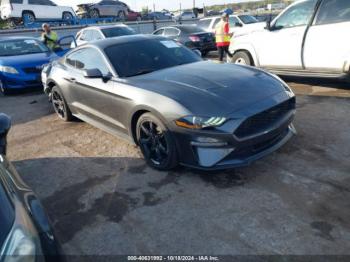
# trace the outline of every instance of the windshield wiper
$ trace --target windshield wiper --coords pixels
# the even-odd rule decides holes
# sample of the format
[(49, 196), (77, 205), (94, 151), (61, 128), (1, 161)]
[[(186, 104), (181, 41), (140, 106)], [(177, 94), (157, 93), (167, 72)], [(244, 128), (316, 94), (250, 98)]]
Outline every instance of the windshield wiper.
[(150, 73), (156, 71), (153, 69), (143, 69), (139, 71), (135, 74), (131, 75), (132, 76), (136, 76)]

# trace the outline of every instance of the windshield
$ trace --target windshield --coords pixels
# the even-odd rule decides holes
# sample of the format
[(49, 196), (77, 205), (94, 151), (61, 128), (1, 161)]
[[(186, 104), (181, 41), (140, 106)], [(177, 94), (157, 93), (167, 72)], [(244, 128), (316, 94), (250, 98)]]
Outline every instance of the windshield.
[(199, 56), (192, 51), (171, 40), (163, 39), (153, 39), (149, 40), (144, 40), (135, 42), (131, 42), (113, 45), (106, 48), (105, 52), (111, 63), (120, 77), (129, 77), (144, 74), (163, 69), (173, 67), (179, 65), (197, 62), (202, 60)]
[(246, 24), (250, 24), (259, 22), (256, 18), (250, 15), (242, 15), (238, 16), (243, 23)]
[(14, 56), (31, 54), (49, 52), (49, 50), (44, 44), (39, 41), (32, 39), (18, 39), (14, 40), (0, 41), (0, 56)]
[(136, 33), (133, 30), (127, 27), (115, 27), (111, 28), (106, 28), (101, 30), (106, 38), (122, 36), (127, 35), (133, 35)]

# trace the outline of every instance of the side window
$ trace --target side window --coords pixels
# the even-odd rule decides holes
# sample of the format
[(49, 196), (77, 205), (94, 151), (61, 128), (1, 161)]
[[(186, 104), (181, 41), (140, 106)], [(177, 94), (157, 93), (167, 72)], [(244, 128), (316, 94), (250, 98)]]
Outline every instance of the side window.
[(84, 30), (82, 34), (80, 39), (84, 41), (91, 41), (93, 40), (92, 35), (92, 31), (90, 30)]
[(80, 70), (95, 69), (95, 68), (99, 69), (102, 73), (102, 74), (107, 75), (109, 72), (108, 66), (106, 64), (100, 52), (93, 48), (84, 48), (72, 53), (66, 57), (66, 63)]
[(235, 27), (236, 25), (236, 23), (240, 23), (241, 22), (237, 19), (239, 18), (234, 17), (230, 17), (229, 19), (229, 23), (230, 27)]
[(92, 39), (95, 40), (99, 40), (103, 39), (102, 35), (101, 34), (98, 30), (92, 30)]
[(323, 1), (320, 7), (319, 12), (317, 15), (316, 20), (316, 24), (318, 25), (334, 23), (343, 22), (350, 22), (350, 1), (348, 0), (330, 0), (328, 1)]
[(274, 25), (275, 29), (287, 28), (306, 25), (308, 24), (313, 14), (315, 6), (317, 2), (317, 0), (306, 0), (297, 4), (296, 4), (285, 11), (278, 19)]
[(216, 18), (216, 19), (213, 24), (213, 28), (214, 30), (216, 26), (220, 21), (221, 19), (220, 18)]
[(180, 34), (178, 33), (180, 33), (178, 29), (174, 28), (166, 28), (165, 30), (165, 34), (163, 35), (168, 36), (176, 36)]
[(154, 35), (163, 35), (164, 29), (161, 29), (155, 32), (154, 31)]
[[(11, 0), (10, 3), (13, 4), (23, 4), (23, 0)], [(1, 0), (0, 2), (1, 4)]]

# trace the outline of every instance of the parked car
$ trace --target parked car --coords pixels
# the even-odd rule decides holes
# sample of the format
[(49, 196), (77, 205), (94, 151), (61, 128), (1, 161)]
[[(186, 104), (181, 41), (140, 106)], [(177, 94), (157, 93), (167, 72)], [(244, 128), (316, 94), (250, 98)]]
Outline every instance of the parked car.
[(193, 11), (183, 11), (181, 12), (173, 17), (173, 18), (175, 21), (186, 20), (195, 19), (196, 17), (196, 16)]
[(166, 13), (160, 12), (149, 12), (151, 13), (144, 14), (142, 18), (142, 20), (155, 20), (159, 21), (164, 20), (172, 20), (172, 16)]
[(69, 121), (75, 116), (110, 133), (124, 137), (139, 146), (148, 164), (156, 169), (165, 170), (173, 168), (179, 164), (207, 170), (229, 168), (246, 165), (276, 150), (292, 137), (294, 130), (292, 123), (295, 111), (295, 96), (288, 86), (276, 76), (253, 67), (230, 64), (220, 64), (210, 61), (204, 61), (194, 52), (172, 40), (163, 37), (150, 35), (135, 35), (96, 41), (77, 48), (70, 52), (62, 59), (55, 61), (43, 69), (44, 79), (44, 89), (51, 99), (55, 111), (62, 120)]
[(36, 20), (44, 20), (55, 19), (72, 20), (75, 16), (75, 12), (71, 7), (65, 6), (59, 6), (50, 0), (1, 0), (0, 10), (1, 12), (1, 19), (6, 20), (25, 20), (29, 22), (33, 22)]
[[(265, 27), (266, 23), (261, 23), (251, 15), (241, 14), (243, 15), (230, 15), (229, 19), (230, 29), (230, 33), (234, 33), (235, 37), (236, 36), (244, 34), (247, 34), (254, 31), (262, 29)], [(201, 19), (197, 22), (197, 25), (206, 31), (215, 33), (215, 28), (221, 19), (220, 15), (215, 17), (209, 17)]]
[(76, 47), (89, 42), (103, 39), (113, 37), (117, 37), (127, 35), (131, 35), (136, 34), (134, 30), (127, 26), (122, 24), (118, 24), (120, 25), (111, 25), (93, 26), (85, 28), (79, 31), (76, 35), (75, 40), (76, 38), (76, 43), (72, 42), (71, 47), (72, 48)]
[(64, 54), (68, 50), (63, 50), (59, 52), (55, 53), (51, 51), (40, 41), (35, 38), (27, 37), (7, 37), (0, 39), (0, 93), (4, 94), (8, 94), (11, 90), (20, 89), (31, 87), (41, 86), (41, 81), (40, 74), (43, 65), (46, 64)]
[(323, 77), (348, 78), (350, 71), (350, 52), (349, 39), (348, 35), (343, 32), (348, 32), (350, 28), (350, 1), (342, 0), (334, 0), (330, 1), (326, 0), (302, 0), (294, 3), (287, 8), (277, 17), (271, 23), (267, 23), (267, 28), (247, 35), (235, 38), (231, 45), (230, 51), (234, 54), (233, 62), (246, 64), (266, 68), (276, 73), (283, 75), (289, 75)]
[(23, 181), (13, 166), (6, 158), (6, 137), (10, 127), (10, 120), (8, 116), (0, 113), (0, 207), (0, 261), (65, 261), (64, 257), (62, 254), (60, 245), (51, 226), (50, 222), (39, 200), (33, 192)]
[(206, 12), (206, 16), (219, 16), (220, 15), (220, 11), (213, 10), (209, 10)]
[(141, 18), (142, 16), (140, 12), (133, 11), (129, 9), (128, 11), (127, 20), (130, 21), (141, 21)]
[(117, 17), (121, 20), (123, 21), (127, 18), (129, 9), (128, 5), (123, 2), (116, 0), (102, 0), (97, 3), (85, 4), (81, 4), (77, 6), (78, 8), (77, 15), (80, 17), (98, 18), (101, 17)]
[(191, 49), (196, 49), (200, 51), (204, 57), (208, 52), (213, 51), (217, 49), (215, 41), (215, 37), (213, 33), (209, 33), (198, 27), (194, 25), (175, 25), (161, 28), (152, 33), (156, 35), (164, 36), (182, 44)]

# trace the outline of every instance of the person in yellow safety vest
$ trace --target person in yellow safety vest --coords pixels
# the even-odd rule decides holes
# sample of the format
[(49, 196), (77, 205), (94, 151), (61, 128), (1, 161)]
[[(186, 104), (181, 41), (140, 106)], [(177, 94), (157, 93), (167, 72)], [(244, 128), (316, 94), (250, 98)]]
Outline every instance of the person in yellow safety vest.
[(43, 32), (41, 37), (42, 41), (49, 49), (53, 51), (58, 51), (62, 49), (58, 43), (58, 36), (56, 32), (52, 31), (49, 24), (45, 23), (42, 26)]
[(221, 21), (216, 25), (215, 29), (216, 43), (219, 53), (219, 58), (222, 63), (225, 52), (229, 57), (232, 57), (232, 55), (229, 51), (230, 42), (232, 35), (231, 33), (230, 35), (229, 20), (229, 15), (226, 13), (224, 13), (221, 18)]

